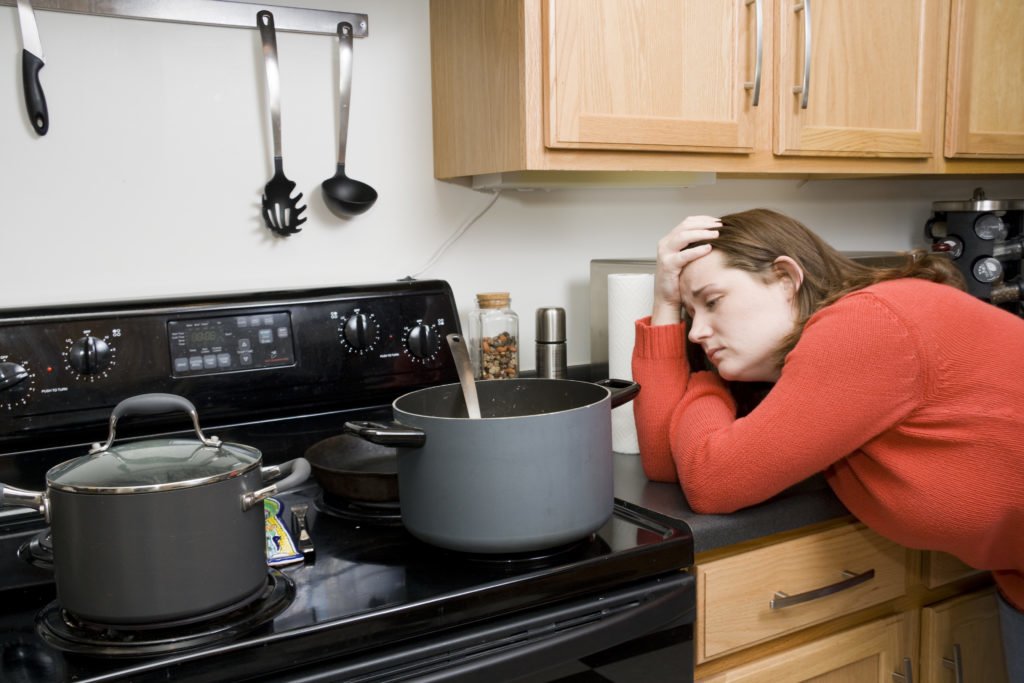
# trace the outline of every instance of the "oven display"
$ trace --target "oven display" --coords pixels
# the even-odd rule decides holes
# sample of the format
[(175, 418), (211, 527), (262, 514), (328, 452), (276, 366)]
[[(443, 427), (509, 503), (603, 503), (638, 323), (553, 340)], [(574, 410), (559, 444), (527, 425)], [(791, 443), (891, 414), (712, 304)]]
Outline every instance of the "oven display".
[(173, 377), (181, 377), (291, 366), (295, 363), (290, 315), (286, 312), (275, 312), (200, 319), (167, 321)]

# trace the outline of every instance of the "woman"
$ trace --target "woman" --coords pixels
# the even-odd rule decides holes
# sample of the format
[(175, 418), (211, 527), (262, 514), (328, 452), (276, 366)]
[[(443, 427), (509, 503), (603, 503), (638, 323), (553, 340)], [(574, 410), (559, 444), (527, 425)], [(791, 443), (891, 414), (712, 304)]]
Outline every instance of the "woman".
[[(726, 513), (763, 501), (820, 471), (845, 507), (876, 532), (908, 547), (949, 552), (975, 568), (992, 570), (999, 589), (1005, 646), (1012, 681), (1024, 681), (1024, 492), (1024, 320), (964, 293), (959, 273), (945, 256), (917, 254), (901, 269), (873, 269), (846, 259), (796, 220), (762, 208), (725, 217), (690, 216), (659, 242), (652, 317), (637, 321), (632, 375), (644, 387), (634, 404), (642, 461), (648, 479), (680, 482), (691, 507), (699, 513)], [(733, 389), (741, 382), (770, 382), (771, 390), (749, 413), (739, 418)], [(686, 352), (687, 340), (702, 349), (714, 372), (691, 370)], [(680, 310), (690, 319), (688, 332)]]

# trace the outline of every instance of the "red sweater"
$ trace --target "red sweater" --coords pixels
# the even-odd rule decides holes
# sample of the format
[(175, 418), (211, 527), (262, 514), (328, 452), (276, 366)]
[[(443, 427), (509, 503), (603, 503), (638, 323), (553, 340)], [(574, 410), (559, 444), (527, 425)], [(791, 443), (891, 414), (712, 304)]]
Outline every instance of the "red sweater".
[(761, 502), (822, 470), (838, 498), (858, 518), (880, 534), (908, 547), (949, 552), (975, 568), (992, 570), (1002, 593), (1019, 609), (1024, 609), (1024, 320), (951, 287), (911, 278), (877, 284), (848, 295), (812, 316), (796, 346), (787, 356), (779, 379), (765, 399), (747, 416), (737, 419), (735, 403), (717, 374), (688, 371), (684, 325), (650, 326), (650, 317), (637, 321), (632, 374), (643, 388), (633, 403), (643, 466), (651, 481), (679, 481), (694, 512), (726, 513)]

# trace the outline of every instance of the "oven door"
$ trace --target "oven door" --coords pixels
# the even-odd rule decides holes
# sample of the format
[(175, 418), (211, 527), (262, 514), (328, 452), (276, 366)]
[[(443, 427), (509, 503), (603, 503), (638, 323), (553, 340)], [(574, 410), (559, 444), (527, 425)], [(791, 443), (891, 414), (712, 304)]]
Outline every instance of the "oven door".
[(523, 612), (450, 631), (428, 638), (412, 640), (370, 653), (287, 672), (284, 679), (306, 683), (336, 681), (430, 681), (550, 683), (563, 680), (626, 683), (692, 683), (694, 667), (693, 624), (695, 616), (695, 579), (689, 572), (679, 572), (653, 580), (571, 602)]

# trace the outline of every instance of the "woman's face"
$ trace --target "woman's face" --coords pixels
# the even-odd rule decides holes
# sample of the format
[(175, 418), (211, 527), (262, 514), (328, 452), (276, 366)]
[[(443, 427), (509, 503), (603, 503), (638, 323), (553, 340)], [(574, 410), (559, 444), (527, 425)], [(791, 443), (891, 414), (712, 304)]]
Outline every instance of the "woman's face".
[(791, 277), (770, 277), (767, 281), (761, 275), (726, 266), (723, 252), (713, 249), (710, 253), (692, 262), (683, 269), (680, 279), (681, 292), (685, 307), (692, 320), (688, 336), (691, 342), (701, 345), (706, 355), (724, 379), (731, 381), (776, 381), (781, 373), (776, 361), (776, 354), (784, 339), (793, 331), (796, 317), (794, 299), (796, 285)]

